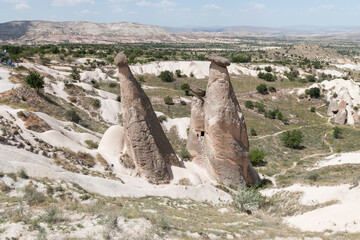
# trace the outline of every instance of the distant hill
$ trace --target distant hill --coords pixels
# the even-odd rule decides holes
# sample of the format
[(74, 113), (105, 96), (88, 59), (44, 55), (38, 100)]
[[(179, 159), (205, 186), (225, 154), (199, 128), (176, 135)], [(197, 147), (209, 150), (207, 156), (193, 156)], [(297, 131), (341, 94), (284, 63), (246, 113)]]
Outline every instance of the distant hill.
[(152, 42), (175, 41), (175, 38), (168, 32), (158, 26), (142, 25), (144, 24), (123, 22), (117, 23), (102, 23), (80, 22), (59, 22), (37, 21), (13, 21), (0, 24), (0, 41), (14, 43), (60, 43), (64, 42), (79, 43), (110, 43), (133, 42)]

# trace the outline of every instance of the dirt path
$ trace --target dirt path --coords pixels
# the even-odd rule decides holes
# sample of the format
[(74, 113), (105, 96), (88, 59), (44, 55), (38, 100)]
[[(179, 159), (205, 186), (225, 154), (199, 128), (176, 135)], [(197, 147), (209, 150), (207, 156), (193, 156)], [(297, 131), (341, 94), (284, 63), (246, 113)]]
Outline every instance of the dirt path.
[[(308, 155), (304, 157), (299, 160), (300, 161), (310, 158), (318, 156), (325, 156), (333, 154), (334, 151), (332, 146), (331, 145), (326, 139), (326, 138), (329, 133), (330, 132), (328, 132), (324, 134), (323, 138), (323, 142), (329, 147), (330, 151), (330, 153), (320, 153), (316, 154)], [(291, 167), (288, 168), (281, 171), (281, 172), (270, 177), (271, 176), (267, 176), (263, 175), (267, 178), (273, 183), (274, 187), (277, 187), (276, 177), (277, 179), (277, 177), (285, 174), (290, 170), (294, 169), (297, 165), (297, 162), (294, 162)], [(279, 131), (281, 132), (276, 133), (272, 135), (267, 135), (262, 137), (264, 137), (275, 136), (280, 134), (285, 131)], [(300, 129), (301, 127), (297, 128)], [(260, 139), (262, 138), (257, 138)], [(284, 130), (286, 131), (288, 130)]]

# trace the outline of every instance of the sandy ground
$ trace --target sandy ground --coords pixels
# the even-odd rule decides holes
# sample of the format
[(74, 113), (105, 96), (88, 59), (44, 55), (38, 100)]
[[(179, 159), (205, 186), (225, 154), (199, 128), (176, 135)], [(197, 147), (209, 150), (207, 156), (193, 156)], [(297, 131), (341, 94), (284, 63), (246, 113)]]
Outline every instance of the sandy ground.
[(15, 84), (11, 83), (9, 79), (10, 75), (10, 71), (5, 68), (0, 66), (0, 93), (4, 92), (11, 89), (15, 88), (19, 86), (19, 84)]
[[(150, 184), (144, 179), (136, 177), (122, 176), (125, 185), (119, 181), (112, 180), (69, 172), (59, 167), (52, 164), (52, 160), (39, 155), (34, 154), (25, 150), (10, 146), (0, 144), (0, 171), (5, 172), (16, 172), (24, 168), (31, 177), (47, 177), (51, 179), (61, 179), (69, 182), (73, 182), (77, 183), (89, 192), (94, 192), (102, 195), (114, 197), (133, 197), (156, 196), (165, 196), (175, 198), (187, 198), (199, 201), (209, 201), (214, 203), (231, 202), (231, 196), (209, 184), (200, 184), (196, 186), (182, 186), (173, 184), (163, 185), (154, 185)], [(172, 172), (183, 171), (179, 168), (174, 168)]]
[(330, 186), (320, 186), (316, 187), (310, 186), (304, 186), (297, 184), (283, 189), (271, 189), (262, 191), (262, 195), (270, 196), (280, 191), (299, 192), (303, 192), (303, 196), (300, 200), (301, 204), (306, 205), (314, 205), (331, 201), (337, 201), (337, 203), (310, 211), (303, 214), (285, 218), (284, 221), (292, 226), (296, 227), (304, 231), (308, 231), (323, 232), (327, 230), (337, 231), (360, 232), (360, 207), (359, 203), (360, 195), (360, 186), (354, 188), (350, 190), (350, 185)]
[(336, 154), (326, 157), (325, 159), (315, 164), (315, 167), (308, 169), (309, 170), (313, 170), (322, 168), (327, 166), (331, 166), (349, 164), (360, 164), (360, 151), (356, 152), (351, 152)]
[(175, 127), (177, 130), (178, 134), (181, 139), (188, 139), (187, 129), (189, 128), (190, 124), (190, 119), (189, 117), (186, 117), (182, 118), (174, 118), (176, 119), (166, 118), (168, 119), (161, 124), (167, 129), (165, 130), (170, 131), (171, 128)]

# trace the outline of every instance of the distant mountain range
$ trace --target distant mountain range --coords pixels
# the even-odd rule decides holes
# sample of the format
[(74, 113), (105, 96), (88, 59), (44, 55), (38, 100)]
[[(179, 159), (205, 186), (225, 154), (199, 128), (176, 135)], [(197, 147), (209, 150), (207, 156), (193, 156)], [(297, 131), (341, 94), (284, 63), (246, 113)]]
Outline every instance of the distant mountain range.
[(294, 35), (301, 34), (324, 34), (339, 33), (360, 32), (360, 27), (336, 26), (331, 26), (327, 27), (321, 26), (299, 25), (298, 26), (278, 27), (265, 27), (243, 26), (217, 27), (161, 27), (171, 33), (177, 34), (182, 33), (204, 32), (209, 33), (251, 33), (274, 34), (284, 34), (288, 35), (290, 34)]
[(223, 36), (306, 36), (308, 37), (326, 35), (328, 37), (337, 37), (344, 38), (359, 39), (360, 33), (360, 27), (327, 27), (305, 26), (296, 26), (276, 28), (266, 27), (239, 26), (227, 27), (163, 27), (124, 22), (116, 23), (67, 22), (31, 21), (13, 21), (0, 24), (0, 42), (23, 44), (35, 44), (58, 43), (94, 43), (103, 44), (124, 43), (147, 42), (191, 42), (206, 41), (206, 38), (212, 38), (216, 36), (218, 41)]
[(0, 41), (19, 43), (58, 43), (62, 42), (83, 43), (110, 43), (133, 42), (151, 42), (174, 41), (174, 37), (170, 33), (159, 27), (134, 23), (121, 22), (119, 23), (108, 23), (104, 24), (100, 23), (82, 22), (59, 22), (37, 21), (13, 21), (0, 24)]

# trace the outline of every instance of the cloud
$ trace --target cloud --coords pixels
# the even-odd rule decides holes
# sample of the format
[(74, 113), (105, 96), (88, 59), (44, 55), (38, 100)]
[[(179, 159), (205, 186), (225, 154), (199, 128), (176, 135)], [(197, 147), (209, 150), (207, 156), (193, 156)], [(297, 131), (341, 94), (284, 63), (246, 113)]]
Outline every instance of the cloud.
[(127, 2), (131, 2), (134, 0), (108, 0), (109, 3), (122, 3)]
[(95, 3), (94, 0), (53, 0), (52, 5), (55, 6), (72, 6), (85, 3), (89, 4), (93, 4)]
[(203, 8), (208, 9), (213, 9), (218, 10), (222, 9), (222, 8), (214, 4), (207, 4), (203, 6)]
[(87, 9), (85, 9), (79, 12), (75, 12), (76, 14), (81, 15), (95, 14), (99, 14), (98, 13), (97, 11), (91, 11)]
[(321, 5), (321, 6), (309, 8), (308, 11), (308, 12), (312, 12), (325, 11), (330, 10), (334, 8), (334, 5)]
[(141, 7), (145, 7), (149, 6), (163, 8), (168, 8), (176, 6), (177, 4), (173, 2), (167, 0), (163, 0), (161, 1), (156, 3), (152, 3), (148, 1), (144, 1), (136, 2), (136, 6), (137, 5)]
[(151, 4), (151, 3), (146, 1), (142, 1), (140, 2), (136, 2), (136, 6), (137, 5), (141, 7), (150, 6)]
[(14, 9), (15, 10), (19, 10), (30, 9), (30, 7), (28, 3), (28, 0), (3, 0), (3, 2), (6, 2), (15, 4)]
[(119, 7), (118, 7), (114, 9), (113, 12), (118, 13), (123, 11), (123, 8)]
[(250, 8), (255, 9), (262, 9), (266, 8), (266, 5), (261, 3), (249, 2), (249, 4)]
[(30, 9), (30, 6), (25, 2), (21, 3), (17, 3), (14, 8), (16, 10)]

